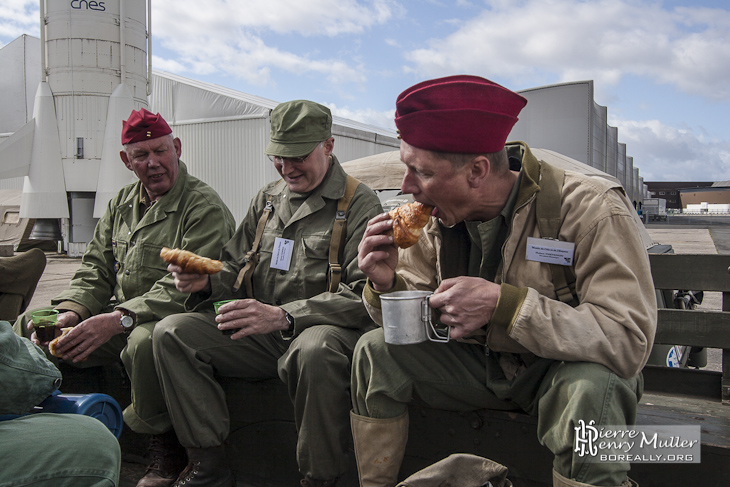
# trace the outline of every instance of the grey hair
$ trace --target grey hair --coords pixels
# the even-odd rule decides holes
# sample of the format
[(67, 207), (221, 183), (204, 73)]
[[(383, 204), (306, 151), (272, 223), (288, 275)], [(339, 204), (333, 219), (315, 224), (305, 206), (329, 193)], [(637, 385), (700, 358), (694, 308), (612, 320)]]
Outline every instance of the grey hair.
[(456, 168), (462, 167), (479, 156), (484, 156), (491, 162), (493, 172), (498, 175), (507, 172), (509, 169), (509, 163), (506, 148), (494, 153), (474, 153), (468, 154), (462, 153), (444, 152), (432, 151), (437, 157), (447, 160)]

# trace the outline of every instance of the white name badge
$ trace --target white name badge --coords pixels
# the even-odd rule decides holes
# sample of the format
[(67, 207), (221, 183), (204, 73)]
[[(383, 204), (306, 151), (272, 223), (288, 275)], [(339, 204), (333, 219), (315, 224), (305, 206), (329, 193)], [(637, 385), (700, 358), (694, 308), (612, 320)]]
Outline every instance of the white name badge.
[(289, 271), (292, 254), (294, 241), (293, 240), (276, 237), (275, 241), (270, 268)]
[(575, 244), (571, 242), (566, 242), (548, 239), (528, 237), (526, 256), (527, 260), (559, 265), (570, 266), (573, 262)]

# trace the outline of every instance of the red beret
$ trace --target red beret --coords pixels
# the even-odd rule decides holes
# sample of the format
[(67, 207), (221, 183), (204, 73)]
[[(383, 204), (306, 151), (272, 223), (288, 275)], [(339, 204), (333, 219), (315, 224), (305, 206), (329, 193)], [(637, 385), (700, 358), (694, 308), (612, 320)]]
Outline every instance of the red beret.
[(518, 120), (517, 116), (527, 102), (524, 97), (484, 78), (467, 75), (458, 75), (421, 82), (407, 89), (398, 96), (396, 103), (395, 123), (402, 139), (412, 146), (433, 151), (459, 153), (493, 153), (502, 149), (513, 126)]
[(139, 111), (132, 111), (128, 119), (123, 124), (121, 139), (123, 145), (156, 138), (172, 133), (172, 131), (167, 123), (159, 113), (155, 115), (142, 107)]

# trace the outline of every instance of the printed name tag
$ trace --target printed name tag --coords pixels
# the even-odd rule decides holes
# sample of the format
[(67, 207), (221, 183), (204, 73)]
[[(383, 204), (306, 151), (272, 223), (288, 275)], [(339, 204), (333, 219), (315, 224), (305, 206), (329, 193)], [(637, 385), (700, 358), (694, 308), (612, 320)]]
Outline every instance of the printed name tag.
[(276, 237), (275, 240), (271, 263), (270, 267), (276, 269), (287, 271), (289, 271), (292, 254), (294, 241), (293, 240)]
[(528, 237), (526, 256), (527, 260), (568, 266), (572, 265), (574, 254), (574, 250), (575, 244), (571, 242), (566, 242), (548, 239)]

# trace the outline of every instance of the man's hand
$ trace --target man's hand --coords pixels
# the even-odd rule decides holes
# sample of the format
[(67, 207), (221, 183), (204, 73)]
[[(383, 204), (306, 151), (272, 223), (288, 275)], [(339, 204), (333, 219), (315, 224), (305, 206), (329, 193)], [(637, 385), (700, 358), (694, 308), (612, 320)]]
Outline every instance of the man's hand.
[(287, 330), (289, 326), (284, 310), (278, 307), (265, 304), (253, 299), (241, 299), (224, 305), (219, 308), (219, 313), (216, 317), (216, 321), (220, 330), (233, 329), (238, 329), (230, 338), (239, 339), (245, 336), (258, 334), (262, 335), (279, 330)]
[(211, 288), (209, 275), (205, 274), (185, 273), (181, 267), (169, 264), (167, 270), (172, 273), (175, 285), (178, 290), (185, 293), (192, 293), (201, 291), (210, 292)]
[[(67, 311), (62, 313), (58, 314), (57, 318), (55, 335), (58, 336), (61, 328), (76, 326), (81, 320), (80, 316), (75, 312), (71, 311)], [(41, 342), (37, 339), (37, 335), (34, 331), (31, 336), (31, 341), (37, 345), (42, 346), (47, 346), (49, 342)], [(31, 319), (27, 324), (27, 330), (35, 330)]]
[(451, 327), (451, 339), (458, 339), (467, 336), (485, 325), (491, 318), (499, 298), (500, 286), (494, 283), (481, 278), (463, 276), (444, 280), (431, 297), (430, 302), (431, 307), (441, 310), (441, 322)]
[(395, 270), (398, 260), (398, 251), (393, 242), (393, 237), (387, 233), (392, 231), (393, 222), (388, 213), (382, 213), (369, 221), (358, 248), (358, 264), (360, 269), (370, 280), (375, 290), (382, 292), (390, 290), (394, 286), (395, 276)]
[(121, 311), (113, 311), (113, 312), (96, 315), (78, 324), (58, 342), (56, 349), (58, 354), (66, 361), (80, 362), (86, 360), (92, 352), (105, 343), (115, 335), (123, 333), (123, 329), (120, 322), (121, 318)]

